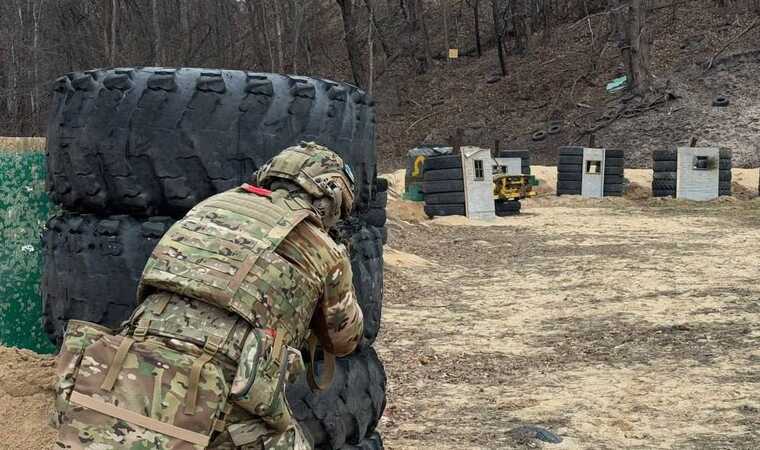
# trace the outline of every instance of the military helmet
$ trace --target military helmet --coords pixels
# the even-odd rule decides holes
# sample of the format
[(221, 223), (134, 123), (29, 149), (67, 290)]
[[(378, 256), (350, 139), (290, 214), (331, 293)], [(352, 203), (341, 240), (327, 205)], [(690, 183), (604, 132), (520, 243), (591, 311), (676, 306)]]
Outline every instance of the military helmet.
[[(326, 147), (312, 142), (302, 142), (299, 146), (288, 147), (264, 165), (254, 174), (256, 185), (267, 187), (274, 181), (278, 179), (288, 180), (298, 185), (308, 194), (315, 198), (315, 205), (323, 217), (331, 215), (346, 217), (350, 214), (354, 200), (354, 177), (350, 167), (335, 153)], [(322, 208), (331, 208), (335, 211), (324, 211)]]

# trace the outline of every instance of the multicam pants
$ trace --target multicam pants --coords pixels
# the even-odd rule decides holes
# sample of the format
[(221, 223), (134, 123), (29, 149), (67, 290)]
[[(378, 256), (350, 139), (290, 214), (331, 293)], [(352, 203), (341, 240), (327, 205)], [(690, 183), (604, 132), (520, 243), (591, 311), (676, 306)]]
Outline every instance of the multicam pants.
[(304, 432), (298, 424), (293, 425), (283, 433), (273, 433), (261, 420), (253, 419), (228, 426), (228, 430), (218, 436), (209, 446), (209, 450), (313, 450), (313, 446)]

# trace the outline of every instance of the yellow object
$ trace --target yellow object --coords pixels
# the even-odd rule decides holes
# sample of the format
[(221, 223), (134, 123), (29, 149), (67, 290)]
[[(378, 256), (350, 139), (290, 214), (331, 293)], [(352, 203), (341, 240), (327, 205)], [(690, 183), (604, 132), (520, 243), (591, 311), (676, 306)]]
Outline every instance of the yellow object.
[(449, 51), (448, 55), (449, 59), (457, 59), (459, 54), (459, 52), (457, 48), (450, 48)]
[(526, 175), (511, 175), (499, 174), (494, 177), (494, 198), (502, 200), (518, 200), (535, 196), (537, 194), (533, 189), (530, 180), (532, 176)]
[(415, 158), (412, 174), (413, 177), (417, 177), (421, 175), (422, 173), (422, 169), (424, 162), (426, 158), (424, 155), (420, 155)]

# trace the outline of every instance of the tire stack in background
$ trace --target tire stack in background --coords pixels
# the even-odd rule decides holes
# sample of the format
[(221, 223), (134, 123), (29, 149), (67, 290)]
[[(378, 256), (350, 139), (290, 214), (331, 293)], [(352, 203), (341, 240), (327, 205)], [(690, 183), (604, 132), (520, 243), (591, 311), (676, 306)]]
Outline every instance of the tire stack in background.
[[(464, 186), (461, 156), (457, 155), (448, 155), (430, 156), (425, 160), (423, 174), (424, 211), (429, 217), (459, 215), (466, 215)], [(520, 202), (516, 200), (512, 201), (495, 200), (495, 216), (508, 216), (518, 214), (521, 208)], [(530, 164), (529, 153), (525, 151), (504, 150), (498, 153), (498, 157), (521, 157), (521, 173), (530, 175)]]
[(310, 432), (318, 449), (383, 449), (382, 438), (374, 431), (385, 407), (386, 378), (384, 369), (372, 346), (379, 330), (383, 289), (383, 247), (387, 185), (376, 178), (374, 101), (354, 86), (319, 79), (225, 70), (145, 68), (126, 68), (71, 73), (55, 81), (47, 144), (47, 192), (64, 212), (50, 219), (43, 235), (45, 258), (41, 288), (45, 329), (51, 340), (59, 345), (68, 319), (80, 319), (115, 327), (127, 318), (136, 305), (136, 287), (149, 254), (169, 227), (198, 201), (247, 181), (255, 169), (280, 151), (301, 141), (315, 141), (336, 151), (351, 165), (357, 181), (355, 215), (340, 228), (346, 240), (350, 240), (354, 284), (365, 318), (364, 340), (358, 352), (338, 361), (334, 382), (325, 393), (310, 392), (303, 378), (286, 390), (295, 417)]
[[(675, 198), (677, 193), (677, 150), (657, 150), (653, 152), (653, 168), (652, 191), (653, 197), (671, 197)], [(719, 196), (730, 196), (732, 192), (732, 151), (722, 148), (719, 152)]]
[[(583, 161), (583, 147), (568, 146), (560, 148), (557, 169), (557, 182), (556, 191), (557, 195), (582, 195)], [(621, 196), (625, 193), (624, 162), (624, 151), (608, 149), (605, 152), (603, 196)]]
[(653, 166), (652, 197), (676, 197), (677, 167), (677, 150), (655, 150), (653, 153)]
[(423, 180), (422, 189), (424, 196), (424, 213), (431, 217), (438, 216), (466, 215), (463, 174), (461, 157), (458, 153), (450, 155), (430, 156), (425, 159), (423, 167)]

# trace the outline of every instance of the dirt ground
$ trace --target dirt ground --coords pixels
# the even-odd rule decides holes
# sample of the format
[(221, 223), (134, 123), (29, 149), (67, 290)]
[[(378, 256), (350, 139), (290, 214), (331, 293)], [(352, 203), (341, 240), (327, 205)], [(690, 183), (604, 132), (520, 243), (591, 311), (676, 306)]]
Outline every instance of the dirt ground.
[[(582, 200), (578, 198), (545, 196), (524, 202), (522, 215), (485, 223), (450, 217), (424, 221), (409, 202), (393, 201), (390, 238), (386, 251), (386, 285), (382, 335), (377, 345), (390, 377), (390, 399), (381, 427), (389, 449), (533, 448), (616, 449), (623, 448), (760, 449), (760, 293), (757, 257), (760, 252), (760, 201), (726, 199), (700, 204), (673, 200), (631, 199)], [(524, 425), (540, 425), (564, 438), (561, 444), (546, 444), (511, 430)], [(736, 176), (749, 187), (757, 185), (757, 175)], [(551, 178), (551, 169), (538, 169), (541, 178)]]
[[(594, 200), (551, 196), (553, 169), (537, 167), (533, 170), (546, 184), (540, 197), (524, 202), (521, 216), (476, 223), (461, 217), (426, 219), (419, 204), (392, 199), (389, 209), (390, 240), (386, 248), (385, 299), (382, 333), (376, 345), (389, 374), (389, 402), (380, 426), (388, 449), (484, 449), (533, 448), (608, 449), (612, 448), (760, 449), (760, 265), (760, 202), (756, 197), (757, 171), (734, 171), (735, 187), (741, 198), (699, 203), (647, 198), (647, 172), (625, 171), (631, 183), (629, 198)], [(52, 392), (52, 361), (29, 352), (0, 347), (0, 424), (0, 448), (33, 450), (51, 448), (54, 433), (46, 427)], [(540, 426), (562, 437), (562, 444), (546, 444), (516, 429), (526, 425)]]

